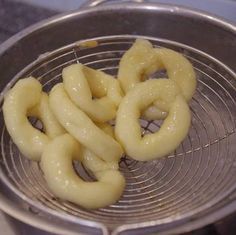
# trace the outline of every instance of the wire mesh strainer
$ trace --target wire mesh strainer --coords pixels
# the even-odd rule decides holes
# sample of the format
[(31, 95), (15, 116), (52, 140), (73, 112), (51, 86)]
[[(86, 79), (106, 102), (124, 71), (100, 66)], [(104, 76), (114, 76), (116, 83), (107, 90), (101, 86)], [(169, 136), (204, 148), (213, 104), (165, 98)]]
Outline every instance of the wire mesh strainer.
[[(21, 156), (18, 150), (11, 140), (5, 128), (1, 111), (1, 157), (0, 161), (2, 194), (2, 208), (18, 218), (35, 226), (61, 234), (95, 233), (94, 234), (113, 232), (114, 234), (121, 233), (139, 234), (154, 231), (166, 233), (171, 233), (171, 229), (197, 221), (203, 216), (214, 214), (235, 199), (234, 194), (236, 186), (236, 149), (235, 145), (236, 135), (236, 83), (235, 74), (228, 66), (234, 63), (229, 58), (225, 64), (208, 54), (202, 51), (200, 47), (183, 44), (183, 40), (177, 40), (171, 35), (166, 40), (158, 34), (150, 36), (142, 36), (152, 42), (156, 47), (167, 47), (183, 53), (192, 63), (197, 74), (198, 84), (197, 90), (190, 104), (192, 115), (192, 125), (188, 136), (178, 149), (166, 158), (148, 162), (137, 162), (126, 156), (121, 159), (120, 168), (126, 178), (127, 186), (121, 199), (116, 204), (97, 210), (87, 210), (68, 202), (61, 201), (52, 194), (47, 187), (41, 171), (38, 164), (30, 161)], [(44, 31), (41, 37), (40, 30), (34, 30), (23, 37), (22, 47), (18, 48), (15, 44), (9, 45), (10, 50), (0, 56), (0, 67), (4, 65), (7, 57), (15, 50), (21, 53), (23, 62), (15, 58), (11, 58), (18, 63), (11, 73), (3, 71), (6, 80), (1, 84), (2, 91), (1, 102), (5, 92), (20, 78), (31, 75), (39, 78), (44, 87), (44, 91), (49, 91), (53, 85), (61, 80), (61, 73), (63, 68), (78, 61), (93, 68), (102, 70), (116, 76), (120, 58), (139, 35), (151, 35), (133, 28), (130, 32), (134, 35), (127, 35), (124, 25), (123, 35), (120, 29), (105, 33), (103, 28), (99, 34), (91, 34), (90, 23), (95, 23), (91, 16), (96, 15), (100, 21), (109, 20), (108, 14), (102, 19), (102, 12), (115, 11), (119, 16), (122, 5), (101, 8), (96, 11), (90, 10), (80, 13), (75, 13), (65, 17), (57, 18), (48, 25), (43, 25), (54, 33), (50, 34)], [(177, 15), (182, 22), (192, 12), (185, 9), (183, 18), (174, 13), (177, 9), (169, 6), (149, 5), (135, 5), (130, 5), (130, 14), (137, 14), (140, 18), (145, 10), (149, 12), (146, 19), (155, 13), (162, 21), (172, 11), (173, 16)], [(139, 120), (145, 134), (157, 131), (161, 123), (157, 121), (151, 121)], [(55, 38), (55, 34), (65, 23), (71, 26), (71, 34), (65, 40)], [(98, 46), (94, 48), (80, 48), (76, 39), (88, 38), (81, 41), (98, 40)], [(75, 164), (75, 168), (83, 178), (90, 181), (92, 176), (79, 164)], [(81, 36), (81, 32), (73, 34), (73, 27), (78, 27), (78, 32), (85, 20), (85, 15), (89, 19), (84, 30), (85, 35)], [(7, 205), (6, 196), (8, 195), (13, 205), (18, 205), (14, 212)], [(44, 42), (35, 47), (32, 41), (34, 37), (38, 39), (43, 38)], [(30, 53), (23, 45), (28, 42), (37, 52)], [(124, 20), (124, 24), (131, 24), (127, 10), (126, 19), (123, 14), (120, 19)], [(49, 46), (43, 43), (50, 43), (50, 38), (54, 40), (54, 44)], [(196, 227), (202, 226), (208, 220), (200, 222)], [(234, 211), (235, 207), (220, 216)], [(199, 13), (199, 22), (204, 21)], [(192, 16), (192, 22), (197, 19)], [(31, 213), (33, 218), (28, 219)], [(217, 58), (222, 59), (221, 54)], [(191, 229), (185, 226), (185, 230)], [(214, 215), (211, 222), (215, 219)]]

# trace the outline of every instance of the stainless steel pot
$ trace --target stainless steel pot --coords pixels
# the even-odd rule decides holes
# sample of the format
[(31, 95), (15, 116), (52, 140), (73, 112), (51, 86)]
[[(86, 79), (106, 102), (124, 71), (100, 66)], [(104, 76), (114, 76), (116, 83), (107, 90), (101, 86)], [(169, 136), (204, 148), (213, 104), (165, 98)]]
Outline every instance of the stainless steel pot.
[[(114, 3), (109, 5), (99, 6), (57, 16), (28, 28), (10, 39), (0, 47), (0, 74), (1, 102), (5, 92), (21, 77), (33, 75), (39, 78), (47, 92), (53, 84), (60, 81), (62, 68), (77, 61), (112, 74), (116, 74), (119, 60), (125, 50), (129, 48), (136, 37), (148, 38), (154, 45), (171, 48), (185, 54), (193, 64), (198, 77), (198, 89), (191, 103), (192, 117), (192, 127), (188, 137), (176, 151), (165, 159), (149, 162), (137, 162), (127, 158), (119, 164), (127, 180), (127, 185), (124, 195), (118, 203), (109, 207), (93, 211), (84, 209), (67, 202), (63, 202), (53, 196), (47, 187), (38, 164), (30, 162), (21, 156), (6, 132), (1, 111), (1, 134), (0, 181), (1, 188), (0, 197), (0, 208), (17, 219), (41, 229), (59, 234), (146, 234), (150, 233), (167, 234), (176, 234), (193, 230), (220, 219), (236, 210), (236, 150), (235, 146), (236, 134), (236, 77), (235, 73), (236, 63), (236, 27), (213, 16), (175, 6), (145, 3)], [(146, 132), (156, 131), (160, 123), (156, 121), (148, 122), (142, 121), (141, 125)], [(99, 45), (94, 48), (82, 48), (78, 46), (81, 41), (98, 40)], [(76, 165), (77, 169), (84, 178), (89, 177), (81, 165)], [(105, 1), (92, 1), (92, 6)]]

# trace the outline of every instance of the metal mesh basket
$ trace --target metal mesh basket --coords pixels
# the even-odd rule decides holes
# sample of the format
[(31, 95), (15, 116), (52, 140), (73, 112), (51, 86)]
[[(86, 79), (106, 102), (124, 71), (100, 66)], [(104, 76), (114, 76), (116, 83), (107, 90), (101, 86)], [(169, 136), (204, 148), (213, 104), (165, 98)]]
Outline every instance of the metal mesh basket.
[[(236, 84), (235, 73), (226, 65), (210, 55), (198, 49), (176, 41), (155, 37), (146, 36), (145, 38), (151, 41), (154, 46), (170, 48), (184, 54), (192, 63), (196, 72), (198, 83), (197, 90), (190, 104), (192, 115), (192, 124), (188, 136), (177, 150), (165, 158), (147, 162), (139, 162), (131, 159), (127, 156), (121, 157), (120, 168), (124, 175), (127, 183), (123, 195), (116, 204), (96, 210), (88, 210), (68, 202), (62, 201), (54, 196), (47, 187), (41, 170), (38, 164), (28, 160), (21, 155), (9, 136), (4, 125), (2, 110), (0, 124), (1, 136), (0, 177), (3, 190), (2, 206), (7, 212), (24, 221), (38, 227), (61, 234), (74, 234), (83, 233), (98, 234), (102, 233), (143, 234), (154, 231), (169, 233), (179, 226), (188, 224), (199, 219), (204, 216), (212, 214), (234, 201), (234, 194), (236, 187), (236, 149), (235, 145), (236, 137)], [(20, 78), (31, 75), (37, 77), (43, 85), (44, 91), (49, 91), (54, 84), (61, 81), (61, 73), (63, 68), (78, 61), (93, 68), (101, 70), (113, 75), (117, 74), (119, 61), (123, 54), (132, 44), (137, 36), (119, 34), (94, 37), (81, 41), (98, 40), (98, 46), (93, 48), (80, 48), (77, 41), (42, 54), (38, 58), (26, 63), (23, 69), (18, 69), (16, 73), (5, 82), (3, 91), (1, 95), (1, 102), (6, 91)], [(158, 131), (162, 122), (139, 120), (144, 134)], [(85, 170), (81, 164), (75, 163), (74, 166), (78, 173), (86, 180), (92, 180), (92, 176)], [(10, 201), (18, 208), (14, 211), (10, 211), (6, 195), (9, 195)], [(194, 227), (203, 226), (203, 222)]]

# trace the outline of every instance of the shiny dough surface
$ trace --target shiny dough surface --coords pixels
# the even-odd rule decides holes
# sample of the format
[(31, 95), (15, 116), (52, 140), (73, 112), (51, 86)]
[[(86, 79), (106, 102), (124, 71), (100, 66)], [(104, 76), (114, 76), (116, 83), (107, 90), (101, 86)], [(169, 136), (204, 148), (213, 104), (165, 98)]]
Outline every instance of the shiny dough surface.
[(66, 91), (72, 101), (82, 110), (94, 121), (99, 122), (105, 122), (115, 118), (116, 114), (117, 107), (122, 99), (122, 92), (119, 85), (118, 81), (111, 76), (100, 71), (94, 70), (81, 64), (73, 64), (63, 69), (62, 75), (63, 77), (63, 83)]
[[(39, 81), (32, 77), (29, 78), (23, 79), (18, 81), (15, 85), (6, 95), (4, 100), (3, 109), (4, 118), (7, 129), (14, 142), (23, 154), (29, 159), (39, 161), (44, 148), (49, 143), (50, 139), (55, 137), (65, 132), (61, 126), (56, 119), (49, 106), (47, 93), (42, 92), (42, 87)], [(28, 119), (29, 116), (37, 117), (42, 122), (45, 132), (44, 133), (32, 126)]]
[(177, 52), (170, 49), (164, 48), (157, 48), (159, 49), (155, 49), (155, 51), (160, 62), (162, 67), (166, 69), (167, 74), (169, 78), (170, 79), (176, 82), (180, 88), (183, 95), (186, 100), (189, 101), (192, 97), (196, 89), (197, 82), (196, 77), (192, 64), (181, 54)]
[[(109, 162), (105, 161), (99, 157), (91, 151), (85, 147), (81, 145), (82, 160), (83, 158), (82, 163), (84, 167), (92, 171), (96, 177), (97, 172), (99, 175), (99, 172), (110, 169), (113, 170), (118, 170), (119, 168), (119, 160), (117, 160)], [(97, 123), (96, 125), (102, 130), (113, 138), (115, 138), (113, 129), (109, 124), (105, 123)]]
[[(115, 203), (121, 196), (125, 186), (125, 179), (119, 171), (119, 160), (124, 152), (135, 160), (146, 161), (163, 157), (175, 150), (187, 135), (190, 126), (191, 116), (188, 104), (192, 97), (196, 88), (196, 76), (192, 65), (183, 55), (170, 49), (162, 48), (154, 48), (149, 41), (142, 39), (137, 39), (130, 49), (124, 54), (120, 62), (117, 79), (101, 71), (95, 70), (79, 63), (64, 68), (62, 72), (63, 82), (54, 86), (48, 95), (42, 91), (42, 85), (33, 77), (19, 80), (11, 90), (5, 96), (3, 107), (3, 111), (6, 127), (13, 140), (23, 155), (30, 159), (39, 161), (49, 187), (54, 194), (62, 199), (76, 203), (86, 208), (95, 209)], [(149, 119), (165, 119), (159, 130), (155, 133), (142, 136), (139, 121), (140, 116)], [(73, 161), (80, 161), (84, 167), (93, 173), (97, 181), (93, 182), (86, 182), (78, 176), (73, 167)], [(169, 79), (147, 79), (153, 73), (162, 69), (166, 70)], [(41, 121), (43, 130), (39, 130), (30, 123), (27, 117), (33, 117)], [(115, 134), (110, 124), (105, 122), (115, 119)]]
[[(120, 62), (118, 74), (118, 79), (120, 82), (123, 89), (126, 93), (131, 89), (138, 83), (142, 82), (146, 80), (150, 74), (160, 70), (166, 69), (169, 78), (177, 83), (180, 88), (185, 99), (189, 101), (192, 97), (196, 88), (196, 75), (194, 71), (193, 67), (189, 61), (181, 54), (170, 49), (162, 48), (153, 48), (152, 44), (148, 41), (143, 39), (137, 39), (129, 50), (125, 52)], [(147, 109), (143, 111), (143, 117), (150, 120), (157, 119), (164, 119), (167, 115), (164, 109), (166, 104), (159, 100), (154, 102), (154, 106), (150, 105)]]
[[(158, 48), (160, 49), (155, 49), (155, 50), (163, 68), (165, 68), (169, 79), (173, 81), (178, 85), (181, 90), (181, 92), (188, 103), (190, 101), (196, 89), (197, 82), (196, 79), (196, 75), (193, 68), (192, 64), (181, 54), (170, 49), (162, 48)], [(164, 102), (160, 102), (158, 101), (153, 103), (156, 105), (154, 106), (162, 110), (164, 110), (165, 105), (166, 106)]]
[(50, 138), (52, 139), (62, 134), (66, 133), (65, 129), (63, 128), (57, 120), (50, 107), (49, 102), (49, 98), (47, 93), (43, 92), (42, 91), (41, 98), (39, 104), (38, 104), (28, 112), (29, 116), (35, 117), (39, 119), (43, 124), (43, 130), (46, 135)]
[[(127, 155), (136, 160), (145, 161), (151, 160), (165, 156), (175, 150), (187, 135), (190, 126), (191, 118), (190, 111), (187, 103), (181, 94), (177, 85), (172, 81), (164, 79), (160, 80), (149, 80), (143, 83), (139, 83), (130, 91), (126, 94), (119, 107), (117, 114), (115, 133), (118, 140), (124, 148)], [(167, 117), (158, 131), (152, 134), (146, 134), (143, 138), (141, 135), (141, 130), (139, 122), (139, 118), (143, 109), (144, 109), (153, 102), (159, 99), (163, 99), (166, 103), (165, 109), (169, 112)]]
[(49, 95), (49, 99), (50, 105), (56, 117), (62, 126), (76, 139), (87, 148), (98, 155), (102, 159), (108, 162), (115, 161), (119, 159), (123, 153), (123, 150), (119, 143), (110, 136), (100, 129), (84, 112), (77, 108), (74, 104), (69, 98), (64, 88), (62, 83), (54, 86)]
[(116, 202), (122, 194), (125, 186), (125, 179), (119, 171), (115, 170), (105, 170), (96, 174), (97, 182), (86, 182), (79, 177), (74, 170), (72, 163), (73, 160), (81, 160), (80, 146), (76, 140), (68, 134), (65, 134), (56, 138), (47, 145), (43, 153), (41, 162), (40, 164), (45, 176), (45, 178), (49, 187), (54, 194), (62, 199), (70, 201), (90, 209), (94, 209), (107, 206)]
[(152, 45), (149, 41), (142, 39), (137, 39), (134, 43), (130, 49), (125, 52), (120, 61), (118, 73), (118, 79), (124, 92), (126, 93), (131, 89), (138, 83), (142, 81), (145, 81), (148, 77), (148, 76), (160, 68), (161, 68), (161, 64), (158, 59), (157, 55), (154, 50)]

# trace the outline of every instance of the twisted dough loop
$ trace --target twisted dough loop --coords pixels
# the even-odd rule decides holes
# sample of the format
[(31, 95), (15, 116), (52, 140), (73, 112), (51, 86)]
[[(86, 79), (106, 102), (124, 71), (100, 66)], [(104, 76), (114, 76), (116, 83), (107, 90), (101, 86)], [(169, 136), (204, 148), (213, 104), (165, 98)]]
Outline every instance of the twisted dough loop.
[(102, 171), (96, 175), (98, 182), (84, 182), (75, 172), (72, 165), (73, 160), (81, 160), (80, 149), (78, 142), (68, 134), (65, 134), (56, 138), (47, 145), (42, 155), (41, 166), (49, 187), (55, 195), (61, 198), (75, 203), (87, 208), (94, 209), (107, 206), (116, 202), (121, 196), (125, 186), (125, 180), (119, 171), (113, 170), (108, 170)]
[[(18, 81), (15, 85), (8, 93), (5, 97), (3, 108), (3, 112), (6, 126), (8, 131), (14, 142), (17, 146), (23, 155), (32, 160), (39, 161), (44, 148), (49, 142), (50, 138), (54, 137), (65, 132), (62, 127), (58, 123), (51, 111), (48, 104), (48, 98), (46, 94), (42, 92), (42, 86), (35, 78), (31, 77), (30, 78), (22, 79)], [(33, 127), (27, 117), (29, 116), (34, 116), (39, 118), (42, 122), (44, 126), (45, 134)], [(50, 125), (54, 122), (53, 126)]]
[[(142, 39), (137, 39), (130, 49), (124, 54), (121, 60), (118, 74), (118, 78), (120, 82), (123, 89), (126, 93), (136, 85), (136, 84), (141, 82), (148, 78), (148, 75), (158, 70), (162, 69), (166, 69), (169, 79), (170, 79), (177, 83), (180, 88), (185, 99), (189, 102), (192, 97), (196, 88), (196, 76), (192, 66), (190, 62), (181, 54), (169, 49), (161, 48), (153, 48), (151, 43), (146, 40)], [(168, 113), (162, 112), (167, 110), (165, 110), (166, 105), (162, 100), (158, 100), (154, 102), (154, 106), (147, 107), (147, 110), (143, 110), (143, 117), (149, 119), (164, 119)]]
[[(115, 135), (124, 148), (127, 154), (134, 159), (142, 161), (150, 160), (162, 157), (175, 150), (187, 135), (190, 125), (191, 117), (188, 105), (182, 96), (177, 85), (170, 80), (162, 79), (157, 80), (149, 80), (143, 83), (138, 84), (130, 91), (126, 94), (119, 107), (116, 120)], [(158, 132), (152, 134), (148, 134), (143, 137), (141, 135), (141, 131), (138, 119), (139, 119), (142, 110), (144, 109), (153, 102), (159, 99), (161, 99), (167, 103), (165, 108), (168, 112), (168, 116), (164, 121)]]
[(76, 139), (87, 148), (105, 161), (110, 162), (119, 160), (123, 152), (123, 151), (119, 143), (115, 141), (112, 137), (107, 134), (94, 124), (88, 116), (82, 111), (75, 106), (69, 98), (64, 89), (62, 83), (54, 86), (49, 95), (49, 99), (50, 105), (56, 117), (62, 126)]
[(156, 70), (160, 68), (161, 65), (154, 50), (152, 45), (149, 41), (142, 39), (137, 39), (130, 49), (127, 51), (125, 53), (122, 57), (120, 61), (118, 73), (118, 79), (124, 92), (126, 93), (131, 89), (138, 83), (147, 79), (149, 75), (156, 71)]
[[(119, 85), (118, 81), (111, 76), (106, 74), (101, 71), (97, 71), (87, 67), (81, 64), (73, 64), (63, 69), (62, 75), (63, 77), (63, 83), (66, 91), (72, 101), (90, 117), (93, 121), (100, 122), (105, 122), (110, 120), (114, 118), (116, 114), (117, 107), (122, 99), (122, 92)], [(93, 98), (96, 97), (96, 99)]]

